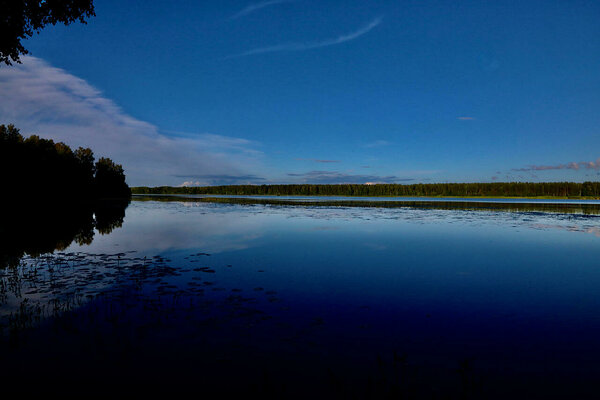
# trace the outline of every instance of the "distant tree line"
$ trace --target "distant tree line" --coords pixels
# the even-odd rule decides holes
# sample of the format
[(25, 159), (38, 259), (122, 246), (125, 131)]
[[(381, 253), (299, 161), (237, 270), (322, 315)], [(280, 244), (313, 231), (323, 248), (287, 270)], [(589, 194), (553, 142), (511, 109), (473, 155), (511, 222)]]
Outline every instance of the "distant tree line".
[(296, 195), (319, 196), (388, 196), (433, 197), (438, 196), (461, 197), (567, 197), (578, 198), (583, 197), (600, 198), (600, 182), (586, 182), (582, 183), (568, 182), (544, 182), (540, 183), (526, 182), (496, 182), (492, 183), (442, 183), (401, 185), (403, 184), (375, 184), (371, 185), (355, 184), (305, 184), (283, 185), (243, 185), (192, 187), (173, 187), (169, 186), (149, 187), (134, 187), (131, 191), (135, 194), (190, 194), (223, 195), (272, 195), (285, 196)]
[(100, 158), (97, 162), (91, 149), (80, 147), (74, 151), (66, 144), (48, 139), (43, 139), (35, 134), (25, 139), (14, 125), (0, 125), (0, 174), (5, 196), (18, 196), (22, 199), (35, 196), (45, 201), (72, 198), (76, 196), (90, 200), (106, 198), (129, 198), (132, 192), (126, 183), (123, 167), (108, 158)]

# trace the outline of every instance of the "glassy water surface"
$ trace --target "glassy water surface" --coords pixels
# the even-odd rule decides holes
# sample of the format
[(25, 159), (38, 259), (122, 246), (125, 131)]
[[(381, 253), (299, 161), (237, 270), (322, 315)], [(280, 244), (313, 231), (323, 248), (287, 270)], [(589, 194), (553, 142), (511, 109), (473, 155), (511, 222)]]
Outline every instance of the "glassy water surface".
[(567, 395), (595, 399), (600, 368), (600, 217), (597, 212), (486, 210), (406, 207), (400, 208), (226, 204), (192, 201), (132, 201), (122, 223), (94, 233), (92, 240), (76, 240), (53, 253), (26, 251), (0, 268), (0, 318), (4, 376), (14, 379), (41, 381), (67, 378), (71, 381), (117, 383), (139, 390), (167, 389), (175, 391), (196, 387), (200, 390), (238, 391), (282, 398), (319, 394), (336, 397), (459, 398), (562, 398)]

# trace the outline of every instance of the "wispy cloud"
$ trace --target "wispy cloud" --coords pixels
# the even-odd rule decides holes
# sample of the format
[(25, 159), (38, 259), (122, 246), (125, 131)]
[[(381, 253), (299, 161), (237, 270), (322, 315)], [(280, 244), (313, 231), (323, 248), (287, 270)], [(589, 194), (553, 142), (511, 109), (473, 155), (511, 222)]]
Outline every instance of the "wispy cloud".
[(181, 187), (200, 186), (202, 185), (201, 182), (197, 181), (184, 181), (184, 182), (176, 186)]
[(192, 139), (200, 146), (206, 149), (217, 150), (221, 149), (229, 151), (259, 155), (264, 154), (255, 148), (260, 146), (260, 144), (254, 141), (242, 138), (232, 137), (207, 133), (195, 133), (165, 130), (161, 130), (161, 132), (169, 134), (169, 136), (184, 139)]
[(595, 161), (571, 162), (565, 164), (551, 165), (531, 165), (527, 167), (523, 168), (517, 168), (511, 170), (515, 171), (527, 172), (530, 171), (560, 170), (568, 169), (572, 170), (589, 169), (600, 170), (600, 157)]
[(194, 135), (166, 135), (154, 125), (131, 116), (87, 82), (38, 58), (24, 56), (22, 64), (9, 68), (0, 68), (0, 98), (11, 100), (0, 102), (0, 123), (14, 123), (24, 135), (35, 134), (66, 143), (73, 147), (83, 146), (92, 148), (97, 157), (106, 156), (123, 165), (130, 185), (151, 185), (178, 184), (182, 181), (174, 176), (191, 174), (240, 176), (260, 170), (261, 153), (256, 148), (258, 144), (242, 138), (230, 137), (206, 133)]
[(320, 171), (317, 170), (304, 173), (288, 173), (287, 175), (304, 183), (318, 183), (327, 184), (350, 183), (362, 184), (371, 183), (390, 183), (412, 181), (415, 179), (411, 178), (402, 178), (395, 176), (385, 176), (369, 175), (351, 174), (335, 171)]
[(265, 1), (248, 5), (248, 6), (241, 10), (237, 13), (230, 17), (231, 20), (237, 19), (252, 13), (258, 10), (271, 6), (286, 3), (290, 3), (296, 0), (268, 0), (270, 1)]
[(256, 48), (237, 54), (228, 56), (227, 58), (241, 57), (267, 53), (287, 51), (300, 51), (313, 49), (336, 45), (356, 39), (364, 35), (380, 24), (382, 21), (382, 17), (377, 17), (364, 26), (353, 32), (339, 36), (335, 38), (326, 39), (321, 41), (304, 43), (290, 43), (264, 47)]
[(183, 182), (180, 186), (200, 186), (223, 185), (250, 184), (265, 183), (266, 179), (255, 175), (234, 175), (219, 174), (215, 175), (174, 175), (178, 178), (190, 178), (191, 180)]
[(461, 116), (456, 118), (459, 120), (463, 120), (464, 121), (471, 120), (475, 120), (475, 118), (473, 117), (465, 116)]

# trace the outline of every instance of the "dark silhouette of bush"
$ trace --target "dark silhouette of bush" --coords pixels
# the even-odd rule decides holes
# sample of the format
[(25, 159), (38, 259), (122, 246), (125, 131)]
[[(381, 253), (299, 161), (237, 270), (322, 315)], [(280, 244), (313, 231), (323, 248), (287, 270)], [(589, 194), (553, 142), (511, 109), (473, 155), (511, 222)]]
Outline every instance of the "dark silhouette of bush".
[(20, 63), (20, 54), (29, 54), (20, 42), (38, 32), (49, 24), (54, 25), (61, 23), (67, 25), (77, 21), (86, 24), (85, 18), (95, 16), (93, 0), (0, 0), (0, 62), (11, 66), (13, 62)]
[(75, 198), (89, 202), (103, 198), (128, 198), (132, 194), (126, 183), (123, 168), (108, 158), (102, 158), (95, 164), (92, 149), (81, 147), (74, 151), (67, 145), (61, 142), (56, 143), (52, 140), (33, 135), (25, 139), (14, 125), (0, 125), (0, 177), (4, 183), (6, 194), (16, 195), (23, 199), (34, 199), (41, 196), (46, 201), (63, 201)]
[(92, 244), (96, 231), (102, 235), (109, 234), (113, 230), (121, 227), (125, 217), (125, 210), (130, 203), (130, 199), (117, 199), (115, 200), (106, 200), (74, 205), (66, 202), (49, 204), (45, 202), (29, 204), (21, 208), (17, 206), (0, 208), (0, 271), (4, 268), (18, 265), (22, 257), (26, 254), (33, 257), (52, 252), (66, 250), (73, 242), (82, 245)]
[(130, 189), (126, 183), (123, 169), (121, 165), (115, 163), (111, 160), (107, 158), (100, 158), (95, 167), (95, 177), (94, 181), (96, 194), (100, 197), (110, 197), (114, 198), (127, 197), (131, 195)]

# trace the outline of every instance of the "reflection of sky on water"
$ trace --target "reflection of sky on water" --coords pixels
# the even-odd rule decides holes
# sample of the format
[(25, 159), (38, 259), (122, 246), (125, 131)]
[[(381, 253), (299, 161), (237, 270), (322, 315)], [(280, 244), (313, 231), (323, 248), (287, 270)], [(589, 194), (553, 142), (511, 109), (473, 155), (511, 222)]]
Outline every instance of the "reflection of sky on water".
[(267, 271), (261, 278), (274, 287), (304, 301), (325, 301), (331, 303), (382, 303), (403, 307), (447, 308), (494, 311), (508, 313), (545, 315), (570, 310), (576, 296), (579, 302), (571, 317), (600, 309), (600, 299), (597, 295), (600, 277), (595, 267), (600, 251), (597, 235), (582, 234), (598, 232), (600, 217), (562, 214), (479, 211), (364, 208), (252, 206), (170, 202), (134, 202), (128, 209), (124, 226), (110, 235), (97, 238), (91, 246), (68, 249), (90, 252), (111, 252), (135, 250), (142, 255), (164, 254), (177, 260), (194, 251), (210, 252), (212, 265), (234, 264), (242, 273), (236, 278), (241, 286), (258, 268)]
[[(598, 235), (600, 228), (600, 217), (594, 216), (534, 212), (530, 213), (512, 212), (394, 208), (314, 207), (243, 205), (228, 205), (187, 202), (134, 202), (128, 208), (124, 227), (106, 236), (98, 236), (91, 246), (73, 246), (70, 250), (109, 252), (120, 251), (124, 249), (152, 253), (176, 250), (200, 248), (212, 253), (239, 250), (258, 245), (263, 237), (277, 233), (302, 236), (311, 232), (317, 235), (329, 231), (343, 235), (357, 230), (364, 234), (366, 243), (379, 232), (390, 237), (415, 234), (423, 230), (435, 235), (443, 233), (453, 236), (464, 234), (477, 230), (481, 233), (504, 235), (507, 231), (512, 235), (518, 231), (520, 240), (530, 240), (532, 235), (544, 235), (547, 240), (555, 229), (571, 232), (583, 232)], [(381, 250), (382, 243), (371, 243), (366, 246)], [(561, 236), (559, 242), (577, 240)], [(380, 241), (389, 240), (384, 236), (375, 238)]]
[(597, 237), (600, 237), (600, 226), (580, 225), (563, 225), (541, 224), (532, 224), (531, 228), (543, 230), (554, 229), (559, 229), (568, 231), (573, 232), (578, 232), (591, 234)]
[[(547, 370), (591, 384), (586, 374), (600, 373), (600, 342), (596, 339), (600, 333), (600, 271), (597, 267), (600, 254), (600, 217), (559, 213), (382, 208), (273, 206), (175, 202), (133, 202), (127, 210), (123, 227), (107, 235), (97, 235), (90, 246), (72, 246), (65, 251), (65, 257), (81, 257), (80, 266), (65, 270), (64, 288), (95, 273), (103, 273), (91, 291), (116, 293), (132, 281), (120, 277), (146, 270), (146, 257), (157, 267), (172, 268), (172, 274), (158, 270), (142, 291), (148, 301), (180, 290), (203, 307), (196, 317), (204, 322), (206, 312), (227, 329), (202, 331), (201, 341), (221, 340), (229, 350), (229, 343), (247, 338), (259, 353), (306, 354), (361, 370), (377, 354), (406, 353), (415, 364), (445, 367), (451, 377), (459, 360), (476, 359), (479, 372), (488, 369), (490, 378), (512, 373), (529, 378), (531, 371), (540, 375), (544, 389)], [(260, 329), (258, 320), (238, 331), (245, 320), (230, 316), (247, 309), (249, 303), (258, 310), (257, 315), (273, 318), (273, 324)], [(178, 341), (180, 332), (193, 327), (186, 318), (173, 319), (168, 323)], [(122, 274), (118, 252), (128, 252), (129, 265), (145, 265)], [(171, 341), (149, 342), (171, 353)], [(105, 260), (96, 266), (80, 271), (90, 259)], [(258, 343), (253, 335), (263, 337)]]
[(91, 246), (73, 246), (67, 251), (79, 251), (108, 253), (126, 250), (135, 250), (141, 253), (156, 253), (179, 249), (191, 249), (200, 248), (209, 250), (215, 253), (232, 250), (240, 250), (248, 247), (261, 233), (262, 222), (256, 218), (250, 218), (241, 210), (221, 210), (211, 206), (196, 207), (192, 204), (178, 203), (139, 203), (135, 202), (127, 209), (124, 227), (106, 236), (97, 237)]

